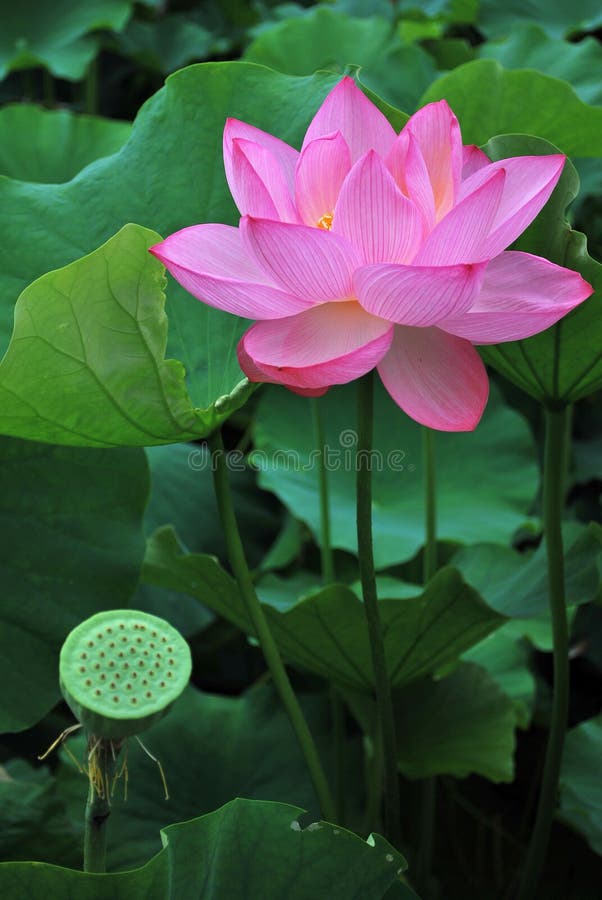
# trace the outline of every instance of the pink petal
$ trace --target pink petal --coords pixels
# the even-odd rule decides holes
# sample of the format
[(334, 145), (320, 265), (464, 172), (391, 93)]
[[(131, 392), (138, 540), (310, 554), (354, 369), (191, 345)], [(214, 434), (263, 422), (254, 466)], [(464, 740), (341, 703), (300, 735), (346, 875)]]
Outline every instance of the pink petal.
[(269, 383), (280, 384), (295, 393), (303, 396), (314, 397), (322, 396), (328, 391), (328, 387), (316, 388), (300, 388), (296, 386), (284, 383), (280, 378), (276, 378), (258, 367), (244, 349), (244, 340), (240, 340), (237, 350), (239, 363), (242, 370), (250, 381), (256, 383)]
[(480, 262), (490, 259), (483, 250), (483, 243), (489, 232), (496, 215), (503, 191), (505, 178), (503, 170), (498, 170), (480, 187), (456, 205), (435, 227), (423, 244), (414, 261), (414, 265), (454, 265), (460, 263)]
[(454, 316), (439, 323), (439, 327), (446, 331), (479, 344), (495, 343), (522, 339), (543, 331), (555, 323), (572, 309), (591, 295), (593, 289), (577, 272), (558, 266), (542, 258), (521, 252), (507, 251), (492, 260), (487, 267), (482, 288), (471, 309), (461, 316)]
[[(239, 363), (250, 379), (258, 369), (268, 377), (260, 380), (270, 380), (301, 389), (317, 389), (354, 380), (372, 369), (383, 358), (391, 343), (393, 328), (390, 324), (367, 313), (356, 302), (323, 304), (298, 315), (272, 322), (260, 322), (251, 327), (244, 335), (239, 346)], [(249, 358), (254, 365), (248, 370), (244, 367)]]
[(382, 157), (388, 153), (396, 137), (394, 130), (385, 117), (368, 99), (349, 77), (344, 77), (328, 95), (317, 112), (309, 126), (305, 136), (302, 149), (310, 142), (338, 131), (342, 134), (350, 150), (352, 164), (369, 150), (374, 148)]
[(561, 175), (565, 160), (562, 154), (545, 156), (517, 157), (500, 160), (480, 169), (466, 180), (461, 187), (460, 198), (467, 197), (487, 180), (493, 172), (505, 171), (504, 189), (498, 209), (487, 238), (483, 243), (482, 253), (490, 260), (511, 244), (533, 220), (548, 200)]
[(247, 214), (290, 222), (299, 221), (292, 196), (283, 173), (270, 152), (254, 142), (242, 139), (235, 139), (232, 143), (232, 160), (233, 182), (230, 186), (232, 194), (241, 215)]
[(384, 163), (374, 151), (370, 151), (355, 164), (343, 184), (335, 210), (332, 226), (333, 232), (344, 236), (361, 254), (366, 263), (389, 262), (405, 263), (412, 260), (423, 240), (425, 232), (425, 224), (422, 214), (415, 204), (401, 193)]
[(308, 225), (317, 226), (324, 216), (333, 215), (340, 188), (351, 167), (351, 161), (349, 149), (341, 133), (337, 133), (315, 140), (307, 144), (301, 154), (296, 168), (295, 185), (295, 194), (297, 206), (302, 221)]
[(463, 153), (460, 127), (456, 117), (445, 100), (425, 105), (411, 117), (404, 128), (411, 132), (418, 142), (427, 167), (434, 195), (437, 219), (445, 215), (454, 204), (461, 178)]
[(236, 119), (230, 117), (226, 122), (223, 137), (223, 152), (226, 175), (231, 190), (234, 195), (233, 184), (238, 180), (235, 174), (232, 157), (233, 141), (239, 139), (252, 142), (263, 148), (270, 153), (274, 161), (274, 165), (280, 169), (292, 194), (294, 183), (294, 174), (299, 154), (297, 150), (278, 138), (260, 129)]
[(386, 160), (387, 167), (393, 176), (397, 185), (403, 194), (413, 201), (423, 214), (429, 232), (435, 224), (435, 204), (433, 190), (425, 161), (417, 141), (409, 130), (404, 129), (397, 138)]
[(303, 225), (293, 225), (261, 219), (246, 217), (241, 220), (241, 234), (246, 247), (262, 271), (283, 290), (315, 302), (331, 300), (349, 299), (353, 297), (352, 273), (360, 263), (357, 253), (344, 239), (328, 231)]
[(443, 431), (471, 431), (477, 426), (487, 402), (489, 386), (485, 368), (477, 352), (470, 342), (445, 333), (437, 328), (412, 328), (398, 325), (389, 351), (377, 368), (387, 390), (393, 399), (411, 418), (428, 427)]
[(276, 286), (259, 268), (244, 248), (238, 229), (220, 224), (203, 224), (180, 230), (150, 249), (184, 288), (207, 304), (242, 317), (257, 319), (286, 317), (308, 308), (311, 304), (307, 299), (295, 296)]
[(480, 289), (486, 264), (433, 267), (424, 267), (389, 265), (378, 265), (363, 267), (355, 272), (354, 283), (357, 299), (368, 312), (393, 322), (410, 326), (430, 326), (449, 316), (464, 313), (472, 304)]
[(489, 157), (475, 145), (464, 145), (463, 150), (462, 182), (469, 177), (475, 172), (487, 165), (491, 164)]

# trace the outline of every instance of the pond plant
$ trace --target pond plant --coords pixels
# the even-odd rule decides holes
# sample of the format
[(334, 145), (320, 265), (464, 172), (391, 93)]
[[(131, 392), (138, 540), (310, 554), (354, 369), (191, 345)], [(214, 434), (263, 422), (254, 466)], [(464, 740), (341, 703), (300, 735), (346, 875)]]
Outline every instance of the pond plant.
[[(0, 199), (4, 356), (0, 362), (3, 599), (0, 608), (0, 799), (0, 892), (9, 899), (52, 897), (205, 900), (215, 898), (371, 900), (469, 898), (594, 900), (602, 877), (602, 615), (600, 611), (602, 318), (599, 213), (602, 95), (588, 73), (601, 60), (599, 10), (554, 5), (533, 22), (519, 6), (384, 3), (160, 3), (104, 0), (88, 5), (65, 2), (7, 11), (0, 62), (8, 104), (0, 109)], [(135, 111), (146, 95), (132, 125), (100, 116)]]

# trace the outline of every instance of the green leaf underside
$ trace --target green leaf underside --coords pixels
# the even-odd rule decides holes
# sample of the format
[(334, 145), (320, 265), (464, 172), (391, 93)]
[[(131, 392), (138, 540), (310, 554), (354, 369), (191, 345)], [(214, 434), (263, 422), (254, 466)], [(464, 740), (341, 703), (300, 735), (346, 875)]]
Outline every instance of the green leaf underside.
[[(438, 539), (471, 542), (486, 540), (505, 543), (524, 522), (537, 487), (537, 474), (531, 437), (524, 419), (504, 405), (493, 388), (487, 408), (474, 434), (436, 434), (435, 441), (438, 500)], [(424, 497), (420, 427), (398, 408), (378, 381), (376, 388), (373, 484), (373, 522), (375, 565), (380, 569), (411, 558), (424, 543), (423, 509)], [(306, 522), (319, 541), (319, 482), (312, 434), (310, 405), (306, 400), (277, 387), (264, 389), (258, 405), (255, 436), (257, 450), (250, 460), (260, 471), (259, 484), (275, 493), (296, 516)], [(331, 509), (331, 537), (333, 546), (356, 553), (355, 505), (355, 468), (356, 412), (355, 385), (335, 386), (319, 402), (324, 420)], [(474, 471), (479, 471), (479, 492), (474, 490)]]
[(186, 391), (183, 367), (174, 360), (164, 361), (167, 327), (164, 309), (163, 268), (147, 251), (159, 238), (156, 234), (138, 226), (127, 226), (93, 254), (39, 279), (22, 293), (15, 310), (15, 328), (8, 351), (0, 364), (0, 429), (6, 434), (51, 442), (89, 446), (145, 445), (185, 440), (207, 432), (219, 421), (213, 410), (206, 412), (194, 410)]
[(213, 813), (161, 830), (164, 849), (142, 868), (121, 874), (93, 875), (43, 864), (19, 863), (0, 863), (0, 891), (13, 900), (45, 900), (49, 897), (77, 896), (79, 900), (210, 900), (235, 900), (240, 897), (241, 883), (249, 900), (279, 900), (284, 896), (293, 900), (307, 900), (308, 896), (328, 896), (336, 900), (379, 900), (405, 867), (404, 858), (382, 838), (374, 835), (374, 847), (344, 829), (321, 823), (302, 829), (297, 821), (302, 809), (285, 804), (237, 799)]
[[(65, 185), (28, 184), (0, 178), (0, 342), (7, 341), (11, 331), (13, 307), (20, 291), (37, 277), (77, 259), (99, 247), (127, 223), (135, 222), (165, 236), (186, 226), (206, 222), (237, 223), (238, 218), (224, 175), (222, 156), (222, 133), (227, 116), (243, 119), (299, 147), (310, 119), (340, 76), (325, 74), (296, 79), (249, 63), (228, 62), (194, 65), (171, 76), (166, 85), (143, 106), (132, 128), (131, 138), (118, 153), (94, 163)], [(236, 344), (249, 322), (200, 303), (169, 278), (166, 309), (169, 322), (167, 355), (183, 363), (193, 405), (205, 411), (213, 407), (217, 398), (231, 394), (243, 378), (236, 356)], [(245, 394), (230, 402), (233, 408), (245, 401)]]
[(60, 646), (69, 631), (85, 617), (101, 610), (125, 606), (136, 585), (143, 556), (142, 516), (148, 493), (148, 471), (142, 450), (89, 450), (55, 447), (4, 438), (0, 439), (0, 530), (3, 536), (0, 557), (3, 597), (0, 609), (0, 681), (6, 688), (0, 693), (0, 733), (32, 727), (59, 699), (58, 658)]
[[(444, 569), (436, 576), (423, 593), (411, 598), (381, 599), (380, 608), (385, 634), (385, 650), (392, 681), (395, 686), (406, 684), (458, 658), (462, 652), (497, 627), (504, 620), (485, 605), (474, 591), (466, 586), (454, 569)], [(304, 597), (285, 610), (264, 604), (264, 609), (274, 636), (284, 656), (292, 663), (341, 685), (361, 690), (372, 690), (372, 668), (369, 644), (365, 631), (365, 619), (361, 600), (345, 585), (333, 585)], [(141, 581), (196, 596), (216, 612), (251, 635), (253, 629), (235, 583), (212, 557), (192, 554), (184, 555), (172, 529), (164, 528), (155, 533), (149, 543)]]

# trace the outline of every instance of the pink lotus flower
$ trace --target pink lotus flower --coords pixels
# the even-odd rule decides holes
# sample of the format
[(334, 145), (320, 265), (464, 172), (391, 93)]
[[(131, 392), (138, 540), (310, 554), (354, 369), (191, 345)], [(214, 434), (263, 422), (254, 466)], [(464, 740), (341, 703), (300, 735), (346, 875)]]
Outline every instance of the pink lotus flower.
[(511, 158), (493, 163), (476, 147), (463, 147), (458, 121), (445, 101), (429, 104), (412, 116), (399, 135), (350, 78), (344, 78), (329, 94), (307, 129), (301, 152), (251, 125), (229, 118), (224, 131), (224, 163), (229, 186), (242, 216), (239, 229), (221, 224), (201, 224), (181, 230), (151, 249), (183, 287), (209, 305), (258, 321), (246, 331), (237, 348), (241, 367), (251, 381), (280, 383), (298, 393), (317, 397), (334, 384), (346, 383), (377, 367), (384, 385), (396, 403), (414, 420), (441, 431), (474, 430), (488, 398), (488, 377), (474, 345), (516, 340), (544, 331), (592, 293), (591, 287), (579, 274), (531, 254), (506, 250), (545, 205), (561, 174), (565, 159), (562, 155)]

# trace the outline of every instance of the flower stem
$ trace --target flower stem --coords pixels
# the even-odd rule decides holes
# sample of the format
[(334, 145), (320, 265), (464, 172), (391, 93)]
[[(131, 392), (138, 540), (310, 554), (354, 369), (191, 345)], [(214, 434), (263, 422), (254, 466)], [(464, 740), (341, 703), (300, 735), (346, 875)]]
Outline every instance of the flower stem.
[(356, 464), (357, 516), (357, 528), (360, 574), (372, 659), (379, 726), (381, 731), (384, 763), (384, 804), (386, 837), (399, 848), (401, 841), (399, 781), (398, 777), (395, 726), (391, 687), (387, 669), (384, 644), (377, 597), (372, 538), (372, 501), (371, 460), (373, 425), (373, 373), (369, 373), (358, 382), (358, 434)]
[(322, 580), (325, 585), (333, 583), (335, 579), (335, 572), (333, 555), (331, 543), (330, 515), (328, 485), (328, 475), (325, 463), (324, 447), (325, 441), (321, 414), (317, 398), (311, 398), (311, 405), (315, 442), (318, 453), (318, 465), (321, 535), (320, 548), (321, 556)]
[(556, 804), (558, 784), (569, 705), (569, 639), (565, 595), (563, 544), (561, 529), (561, 519), (564, 502), (566, 462), (568, 453), (569, 437), (567, 420), (570, 415), (570, 407), (546, 408), (546, 430), (543, 475), (543, 500), (544, 534), (547, 554), (548, 588), (553, 637), (554, 678), (551, 723), (537, 812), (518, 895), (518, 900), (531, 900), (535, 894), (546, 853)]
[[(423, 581), (425, 586), (437, 572), (437, 552), (436, 537), (437, 533), (434, 434), (430, 428), (422, 427), (422, 442), (425, 495), (425, 544), (423, 554)], [(428, 896), (433, 853), (434, 829), (436, 810), (437, 778), (433, 777), (421, 781), (420, 790), (419, 843), (416, 861), (416, 885), (424, 896)]]
[[(331, 543), (330, 512), (328, 480), (325, 457), (325, 442), (323, 424), (318, 398), (310, 398), (315, 443), (318, 454), (318, 467), (320, 510), (320, 528), (321, 534), (320, 545), (322, 582), (325, 586), (333, 583), (336, 579), (334, 560)], [(332, 727), (332, 741), (334, 780), (334, 798), (337, 822), (344, 825), (345, 815), (345, 795), (343, 785), (345, 729), (345, 705), (335, 684), (330, 684), (330, 703)]]
[(288, 715), (305, 759), (324, 818), (336, 822), (336, 813), (324, 771), (313, 739), (301, 708), (293, 690), (276, 644), (254, 588), (244, 551), (234, 511), (228, 476), (226, 457), (221, 432), (218, 428), (208, 440), (212, 455), (212, 468), (215, 492), (220, 517), (225, 535), (231, 566), (275, 686)]
[(425, 543), (423, 561), (423, 579), (425, 586), (437, 571), (437, 553), (436, 536), (437, 532), (436, 505), (435, 457), (434, 448), (434, 433), (430, 428), (422, 427), (423, 464), (425, 484)]
[(98, 738), (88, 735), (89, 761), (89, 787), (85, 813), (84, 846), (84, 857), (83, 866), (84, 872), (99, 873), (106, 872), (107, 827), (111, 808), (110, 797), (116, 770), (119, 750), (112, 741)]

